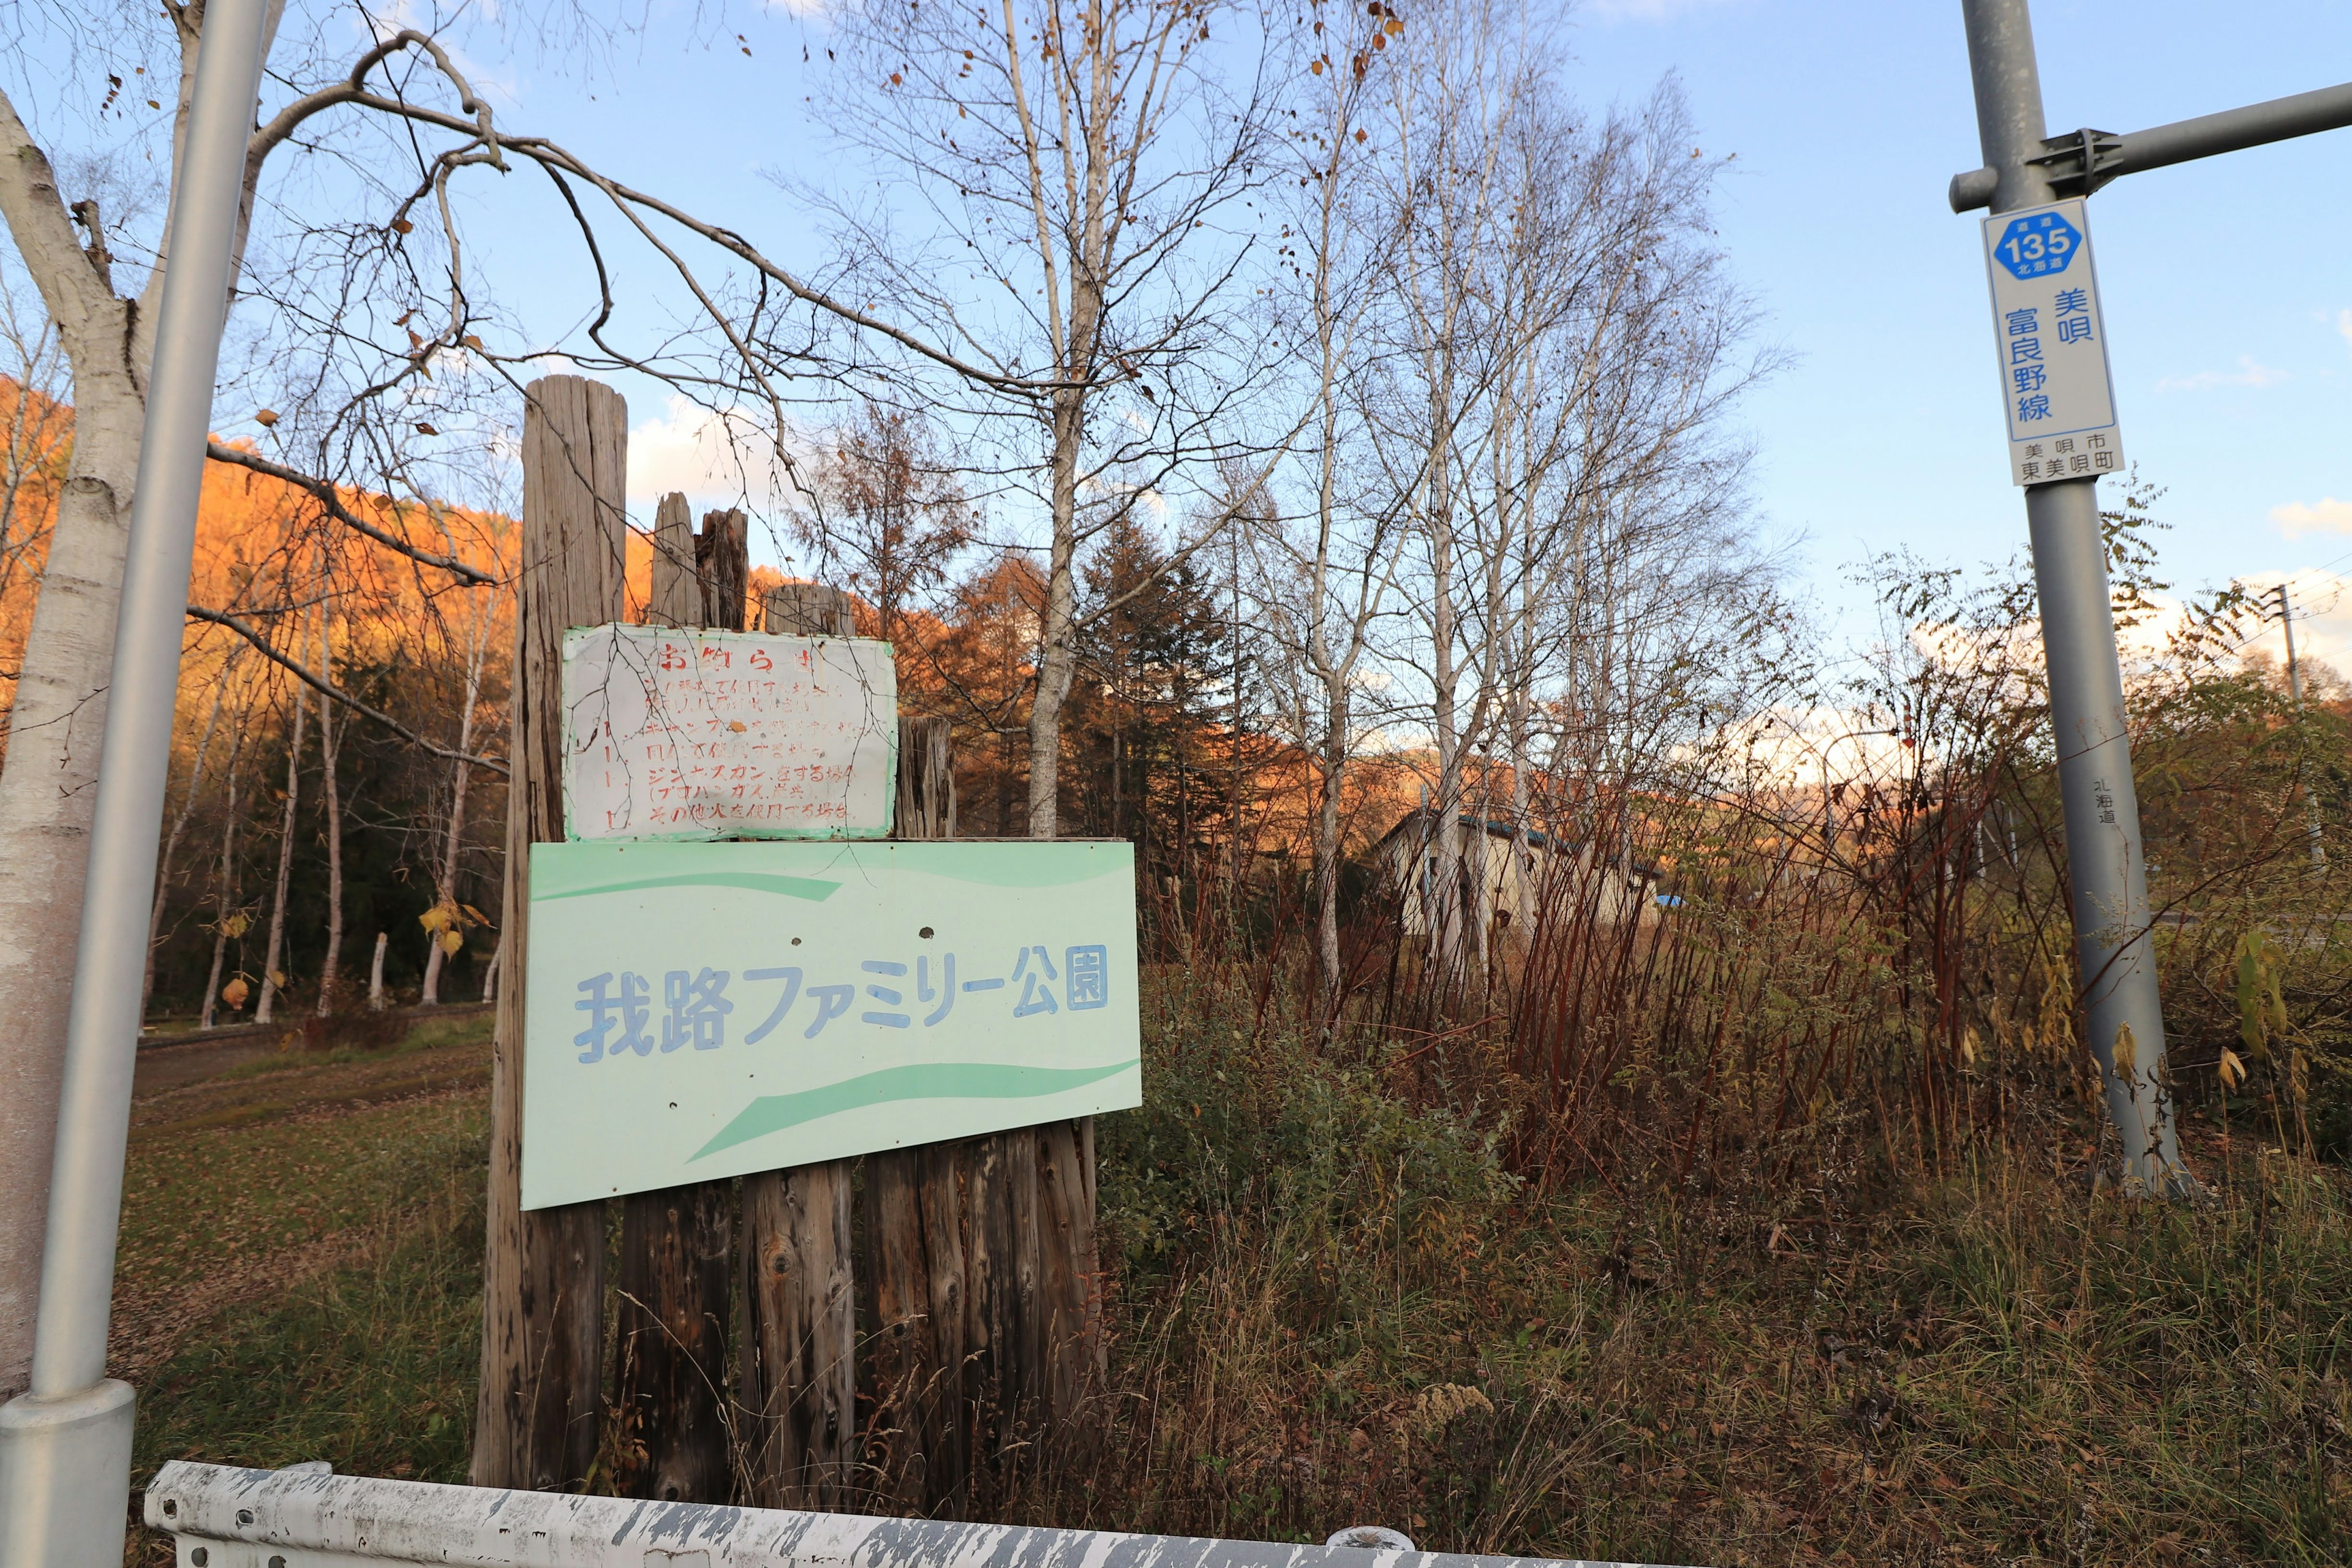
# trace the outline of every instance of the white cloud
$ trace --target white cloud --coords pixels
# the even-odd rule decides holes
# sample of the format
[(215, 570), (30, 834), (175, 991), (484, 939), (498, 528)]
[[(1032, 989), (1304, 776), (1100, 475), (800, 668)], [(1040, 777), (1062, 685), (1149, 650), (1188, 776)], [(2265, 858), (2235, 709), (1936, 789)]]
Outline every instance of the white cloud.
[(2294, 539), (2311, 532), (2352, 533), (2352, 503), (2327, 497), (2315, 503), (2288, 502), (2273, 508), (2269, 515), (2287, 538)]
[(672, 395), (663, 412), (633, 426), (629, 436), (627, 494), (633, 502), (653, 502), (662, 494), (679, 490), (696, 504), (738, 504), (747, 498), (769, 505), (782, 496), (785, 488), (767, 434), (747, 419), (732, 417), (701, 407), (684, 395)]
[(2158, 381), (2158, 391), (2194, 391), (2227, 386), (2237, 387), (2265, 388), (2289, 379), (2289, 372), (2260, 364), (2252, 355), (2240, 355), (2236, 372), (2203, 371), (2186, 376), (2168, 376)]
[[(378, 44), (385, 42), (405, 29), (432, 36), (478, 95), (493, 100), (494, 107), (520, 108), (520, 80), (509, 67), (488, 65), (467, 52), (460, 41), (459, 33), (420, 0), (390, 0), (389, 5), (362, 12), (356, 20)], [(493, 2), (474, 6), (478, 20), (490, 24), (498, 18), (498, 5)], [(415, 56), (430, 68), (429, 56), (417, 49)]]
[(2336, 322), (2336, 331), (2346, 341), (2348, 347), (2352, 347), (2352, 308), (2338, 311)]
[[(2294, 572), (2255, 574), (2243, 580), (2242, 585), (2252, 595), (2270, 596), (2284, 581), (2294, 617), (2294, 643), (2299, 658), (2324, 663), (2339, 673), (2352, 674), (2352, 577), (2329, 571), (2308, 569)], [(2284, 639), (2273, 615), (2246, 650), (2264, 649), (2284, 664)]]

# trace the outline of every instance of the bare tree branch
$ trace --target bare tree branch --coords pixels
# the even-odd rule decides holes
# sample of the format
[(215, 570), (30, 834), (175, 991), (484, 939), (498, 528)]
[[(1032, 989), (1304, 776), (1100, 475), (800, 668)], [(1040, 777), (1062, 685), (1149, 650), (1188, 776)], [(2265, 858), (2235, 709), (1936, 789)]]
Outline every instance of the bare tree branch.
[(404, 739), (439, 757), (482, 766), (507, 777), (510, 771), (503, 759), (446, 748), (415, 731), (388, 714), (340, 689), (277, 650), (262, 634), (234, 616), (191, 604), (185, 612), (189, 617), (227, 628), (247, 640), (265, 655), (323, 695), (382, 724)]
[(419, 548), (368, 522), (342, 504), (331, 483), (276, 463), (255, 453), (214, 441), (207, 444), (209, 459), (236, 466), (299, 487), (317, 499), (331, 516), (370, 539), (415, 561), (451, 573), (467, 586), (493, 586), (499, 578), (458, 560)]

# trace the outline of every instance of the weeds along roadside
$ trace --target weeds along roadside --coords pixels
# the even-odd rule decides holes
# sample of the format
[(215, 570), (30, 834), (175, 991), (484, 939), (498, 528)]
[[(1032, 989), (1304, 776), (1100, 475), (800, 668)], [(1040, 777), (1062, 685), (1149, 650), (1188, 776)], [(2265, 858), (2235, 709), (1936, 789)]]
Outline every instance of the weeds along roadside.
[[(1397, 1524), (1429, 1546), (1712, 1563), (1822, 1562), (1837, 1556), (2159, 1563), (2188, 1541), (2231, 1563), (2340, 1561), (2347, 1495), (2340, 1327), (2352, 1314), (2352, 1219), (2332, 1173), (2239, 1146), (2215, 1208), (2191, 1211), (2093, 1196), (2078, 1171), (1988, 1146), (1946, 1178), (1916, 1169), (1867, 1180), (1813, 1179), (1770, 1205), (1746, 1192), (1616, 1191), (1594, 1175), (1538, 1183), (1512, 1171), (1507, 1097), (1447, 1105), (1398, 1092), (1393, 1068), (1319, 1040), (1241, 963), (1159, 968), (1147, 995), (1148, 1105), (1099, 1123), (1112, 1361), (1107, 1442), (1086, 1468), (1034, 1479), (1000, 1516), (1037, 1522), (1310, 1540), (1358, 1520)], [(142, 1390), (142, 1467), (178, 1455), (263, 1465), (320, 1457), (363, 1473), (461, 1478), (478, 1315), (479, 1133), (452, 1125), (447, 1137), (411, 1140), (369, 1248), (344, 1266), (222, 1316)], [(237, 1128), (215, 1134), (219, 1181), (237, 1181)], [(368, 1133), (355, 1118), (319, 1123), (320, 1141)]]
[(1914, 1562), (1935, 1551), (2054, 1562), (2340, 1561), (2352, 1505), (2343, 1323), (2352, 1299), (2352, 1215), (2336, 1173), (2240, 1146), (2210, 1209), (2129, 1204), (2000, 1145), (1972, 1152), (1948, 1177), (1918, 1171), (1842, 1188), (1827, 1182), (1777, 1212), (1736, 1194), (1614, 1194), (1594, 1178), (1549, 1190), (1509, 1172), (1505, 1141), (1475, 1117), (1404, 1102), (1368, 1067), (1336, 1064), (1297, 1033), (1249, 1035), (1253, 993), (1197, 970), (1172, 984), (1155, 1024), (1158, 1071), (1146, 1110), (1103, 1124), (1103, 1200), (1115, 1281), (1111, 1439), (1091, 1468), (1039, 1480), (1012, 1517), (1170, 1532), (1314, 1538), (1350, 1521), (1389, 1522), (1444, 1549), (1717, 1563), (1816, 1562), (1847, 1552)]

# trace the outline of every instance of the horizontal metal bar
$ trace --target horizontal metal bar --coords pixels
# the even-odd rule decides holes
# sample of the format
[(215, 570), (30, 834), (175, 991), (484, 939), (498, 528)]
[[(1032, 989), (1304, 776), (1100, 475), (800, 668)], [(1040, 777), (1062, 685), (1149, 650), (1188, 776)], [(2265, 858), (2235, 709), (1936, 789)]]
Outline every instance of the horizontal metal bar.
[(1999, 177), (1997, 171), (1990, 168), (1979, 168), (1953, 175), (1948, 189), (1948, 200), (1952, 210), (1957, 214), (1989, 206), (1995, 194)]
[[(2109, 140), (2096, 153), (2087, 186), (2093, 190), (2116, 177), (2352, 125), (2352, 82), (2130, 132)], [(1949, 184), (1948, 201), (1957, 214), (1990, 205), (1998, 175), (1988, 167), (1956, 174)], [(2076, 132), (2045, 142), (2054, 160), (2073, 152), (2074, 163), (2056, 177), (2074, 194), (2084, 193), (2081, 150), (2087, 133)]]
[(147, 1525), (179, 1537), (178, 1562), (218, 1568), (257, 1568), (282, 1558), (284, 1568), (325, 1568), (358, 1563), (434, 1564), (446, 1568), (801, 1568), (818, 1563), (828, 1568), (1638, 1568), (1626, 1564), (1128, 1534), (773, 1510), (437, 1485), (329, 1474), (245, 1469), (176, 1461), (164, 1465), (144, 1494)]
[(2096, 173), (2101, 176), (2136, 173), (2315, 132), (2352, 126), (2352, 82), (2124, 134), (2116, 153), (2100, 157)]

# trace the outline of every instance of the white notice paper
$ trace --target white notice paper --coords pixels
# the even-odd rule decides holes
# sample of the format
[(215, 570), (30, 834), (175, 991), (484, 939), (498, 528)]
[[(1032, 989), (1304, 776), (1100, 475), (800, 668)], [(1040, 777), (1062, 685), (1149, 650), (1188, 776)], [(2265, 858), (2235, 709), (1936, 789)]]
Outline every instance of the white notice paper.
[(897, 710), (893, 650), (887, 642), (859, 638), (814, 638), (608, 624), (568, 631), (563, 648), (566, 825), (572, 839), (877, 838), (890, 833), (896, 792)]
[(1983, 225), (1998, 357), (2008, 424), (2013, 481), (2025, 485), (2123, 471), (2123, 458), (2084, 200), (2074, 199), (1991, 216)]

